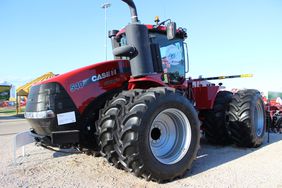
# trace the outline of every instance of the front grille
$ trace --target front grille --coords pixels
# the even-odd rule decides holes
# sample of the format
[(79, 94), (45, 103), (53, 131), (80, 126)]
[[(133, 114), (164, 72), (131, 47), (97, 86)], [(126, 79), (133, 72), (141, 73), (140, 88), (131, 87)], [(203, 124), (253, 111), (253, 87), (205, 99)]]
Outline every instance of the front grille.
[[(30, 123), (32, 128), (37, 134), (44, 135), (49, 135), (55, 131), (60, 131), (73, 130), (78, 129), (78, 122), (80, 119), (80, 115), (74, 103), (68, 94), (62, 86), (58, 83), (52, 82), (53, 83), (42, 84), (31, 87), (26, 108), (27, 119)], [(74, 110), (77, 122), (62, 125), (58, 125), (57, 114), (69, 112), (73, 112)], [(42, 112), (47, 112), (51, 111), (55, 114), (51, 117), (45, 118), (31, 118), (37, 116), (30, 116)]]

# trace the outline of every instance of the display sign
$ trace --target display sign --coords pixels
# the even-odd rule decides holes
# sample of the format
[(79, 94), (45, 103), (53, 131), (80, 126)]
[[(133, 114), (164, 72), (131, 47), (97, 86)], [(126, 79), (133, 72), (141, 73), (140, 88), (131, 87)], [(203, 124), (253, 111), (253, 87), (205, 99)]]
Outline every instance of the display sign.
[(0, 101), (2, 101), (9, 100), (10, 96), (10, 92), (11, 86), (6, 86), (0, 85)]

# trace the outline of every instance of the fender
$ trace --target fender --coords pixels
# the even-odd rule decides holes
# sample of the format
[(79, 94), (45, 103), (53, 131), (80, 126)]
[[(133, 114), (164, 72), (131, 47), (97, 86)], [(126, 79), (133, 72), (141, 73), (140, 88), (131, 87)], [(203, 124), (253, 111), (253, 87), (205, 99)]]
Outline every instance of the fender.
[(161, 78), (162, 78), (162, 74), (156, 74), (152, 75), (149, 75), (145, 77), (136, 78), (132, 78), (127, 82), (129, 82), (128, 87), (129, 90), (136, 89), (147, 89), (153, 87), (158, 87), (167, 86), (163, 81)]

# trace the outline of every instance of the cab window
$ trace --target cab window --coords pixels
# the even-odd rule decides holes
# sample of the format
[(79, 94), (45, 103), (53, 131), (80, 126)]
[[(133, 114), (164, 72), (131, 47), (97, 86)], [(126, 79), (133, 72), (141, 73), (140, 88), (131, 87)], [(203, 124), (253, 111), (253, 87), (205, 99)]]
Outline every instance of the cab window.
[(164, 72), (168, 77), (168, 81), (173, 84), (180, 84), (184, 81), (185, 71), (185, 61), (183, 43), (182, 41), (169, 41), (171, 42), (167, 43), (160, 44), (160, 50), (163, 68)]

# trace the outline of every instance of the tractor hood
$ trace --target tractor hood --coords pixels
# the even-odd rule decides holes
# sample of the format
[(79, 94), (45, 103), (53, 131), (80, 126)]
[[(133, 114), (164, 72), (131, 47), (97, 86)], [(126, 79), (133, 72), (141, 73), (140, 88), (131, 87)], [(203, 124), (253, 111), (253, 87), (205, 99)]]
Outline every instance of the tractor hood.
[(52, 83), (55, 83), (60, 85), (70, 97), (79, 111), (82, 112), (88, 102), (93, 100), (100, 95), (106, 92), (123, 86), (129, 80), (131, 72), (128, 60), (114, 60), (110, 61), (98, 63), (81, 68), (62, 74), (41, 82), (39, 82), (32, 87), (37, 87), (40, 85), (44, 85)]

